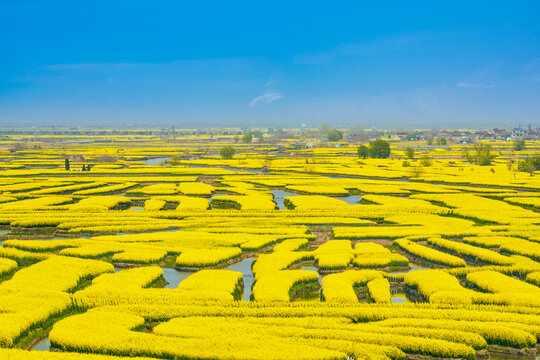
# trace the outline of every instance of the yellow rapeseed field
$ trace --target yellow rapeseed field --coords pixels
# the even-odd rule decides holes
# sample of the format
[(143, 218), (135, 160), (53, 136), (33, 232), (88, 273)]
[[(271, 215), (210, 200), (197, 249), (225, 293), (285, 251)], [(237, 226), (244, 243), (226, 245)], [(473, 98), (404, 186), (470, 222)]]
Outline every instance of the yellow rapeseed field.
[[(32, 138), (33, 150), (24, 145), (12, 151), (2, 150), (14, 143), (26, 144), (24, 135), (6, 134), (0, 141), (0, 359), (26, 360), (219, 359), (235, 360), (268, 359), (369, 359), (378, 360), (486, 358), (496, 353), (527, 359), (535, 356), (540, 336), (540, 173), (517, 171), (516, 162), (540, 154), (540, 142), (526, 142), (526, 149), (516, 153), (506, 141), (489, 141), (495, 156), (489, 167), (469, 163), (463, 153), (471, 145), (450, 143), (444, 146), (424, 146), (417, 142), (390, 140), (391, 154), (387, 159), (358, 158), (356, 143), (314, 143), (298, 129), (291, 129), (292, 138), (279, 143), (235, 143), (232, 129), (218, 138), (186, 130), (172, 140), (147, 134), (59, 135)], [(229, 160), (218, 157), (222, 146), (233, 146), (236, 154)], [(406, 147), (415, 148), (416, 159), (405, 159)], [(50, 351), (27, 351), (50, 343)], [(424, 156), (432, 159), (428, 166), (417, 160)]]

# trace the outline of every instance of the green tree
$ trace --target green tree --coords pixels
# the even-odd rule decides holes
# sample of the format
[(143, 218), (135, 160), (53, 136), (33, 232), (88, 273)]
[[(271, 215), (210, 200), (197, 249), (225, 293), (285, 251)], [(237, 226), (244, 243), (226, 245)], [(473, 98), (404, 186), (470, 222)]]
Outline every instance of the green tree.
[(428, 137), (427, 139), (426, 137), (426, 143), (429, 147), (430, 146), (433, 144), (433, 139), (432, 137)]
[(468, 149), (465, 149), (463, 153), (463, 154), (467, 161), (468, 162), (472, 164), (473, 163), (475, 163), (475, 161), (474, 157)]
[(407, 134), (404, 138), (405, 141), (413, 141), (418, 140), (418, 134), (416, 131), (415, 133), (411, 133)]
[(483, 143), (476, 143), (473, 147), (473, 151), (472, 153), (467, 150), (464, 151), (464, 155), (468, 162), (478, 165), (483, 166), (489, 166), (495, 156), (491, 152), (491, 145)]
[(513, 141), (513, 149), (517, 151), (518, 151), (522, 150), (526, 148), (526, 144), (524, 140), (520, 139), (517, 139)]
[(407, 158), (412, 159), (414, 158), (414, 154), (415, 152), (413, 148), (411, 147), (407, 147), (405, 150), (405, 154)]
[(358, 155), (359, 157), (364, 159), (368, 157), (369, 155), (369, 151), (368, 147), (364, 145), (360, 145), (358, 148)]
[(68, 171), (70, 170), (70, 163), (69, 159), (65, 159), (65, 170)]
[(491, 145), (482, 143), (477, 143), (474, 147), (476, 155), (476, 163), (481, 166), (489, 166), (495, 156), (491, 154)]
[(439, 145), (447, 145), (447, 141), (444, 137), (440, 137), (436, 139), (436, 144)]
[(242, 137), (242, 141), (245, 143), (251, 143), (253, 139), (253, 134), (248, 132), (249, 133), (244, 133)]
[(259, 142), (262, 142), (263, 141), (263, 137), (264, 137), (262, 132), (260, 130), (256, 130), (252, 132), (253, 136), (253, 137), (259, 139)]
[(402, 166), (403, 167), (409, 167), (411, 166), (409, 162), (410, 161), (404, 160), (403, 159)]
[(343, 139), (343, 133), (340, 131), (336, 129), (328, 128), (326, 131), (326, 136), (329, 142), (330, 141), (339, 141)]
[(420, 162), (421, 166), (425, 167), (429, 167), (432, 166), (433, 162), (431, 158), (426, 155), (425, 155), (421, 158)]
[(390, 145), (388, 141), (382, 140), (380, 140), (382, 139), (370, 142), (369, 153), (370, 157), (373, 158), (388, 158), (390, 155)]
[(234, 138), (233, 138), (235, 143), (238, 143), (240, 140), (240, 136), (236, 135), (235, 134)]
[(234, 148), (231, 146), (225, 146), (220, 149), (220, 154), (223, 159), (232, 159), (233, 156), (235, 152)]
[(520, 161), (518, 164), (518, 171), (523, 172), (528, 172), (531, 176), (534, 175), (534, 172), (540, 170), (540, 156), (536, 155)]

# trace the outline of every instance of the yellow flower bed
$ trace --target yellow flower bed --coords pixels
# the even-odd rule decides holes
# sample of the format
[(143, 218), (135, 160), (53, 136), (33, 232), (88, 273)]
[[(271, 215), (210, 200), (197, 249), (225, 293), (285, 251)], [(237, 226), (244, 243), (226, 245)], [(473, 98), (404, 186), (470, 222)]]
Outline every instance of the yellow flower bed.
[(354, 285), (365, 285), (370, 281), (378, 278), (382, 278), (382, 274), (380, 271), (372, 270), (347, 270), (341, 273), (332, 274), (325, 276), (322, 280), (322, 295), (326, 302), (337, 303), (341, 303), (358, 302), (358, 298), (353, 288)]
[(442, 264), (450, 266), (467, 266), (466, 262), (462, 259), (458, 257), (451, 255), (445, 253), (416, 243), (405, 238), (395, 240), (395, 243), (401, 247), (402, 249), (411, 254), (434, 263)]
[(306, 270), (283, 270), (274, 272), (264, 273), (258, 277), (253, 287), (253, 296), (254, 300), (267, 302), (284, 301), (289, 301), (291, 296), (290, 292), (293, 286), (314, 281), (317, 281), (319, 276), (317, 272)]
[(374, 302), (379, 303), (390, 303), (391, 301), (390, 285), (387, 279), (383, 278), (378, 278), (373, 280), (372, 280), (367, 283), (367, 287), (370, 298), (372, 298)]
[(182, 267), (195, 268), (203, 268), (222, 264), (233, 258), (240, 256), (242, 249), (235, 247), (229, 248), (199, 249), (187, 249), (178, 256), (176, 260), (176, 266), (182, 268)]
[(18, 263), (16, 261), (6, 258), (0, 258), (0, 275), (9, 272), (18, 267)]

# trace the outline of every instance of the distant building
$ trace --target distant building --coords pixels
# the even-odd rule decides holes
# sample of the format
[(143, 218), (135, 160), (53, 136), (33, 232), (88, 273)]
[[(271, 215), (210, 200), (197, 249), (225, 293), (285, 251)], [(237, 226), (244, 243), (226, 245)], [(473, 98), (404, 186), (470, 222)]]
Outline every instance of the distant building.
[(513, 128), (512, 131), (511, 135), (512, 139), (523, 139), (525, 135), (525, 130), (520, 128)]
[(532, 129), (529, 126), (529, 129), (525, 131), (524, 139), (527, 140), (538, 140), (539, 138), (540, 132), (540, 128)]
[(408, 136), (410, 134), (407, 132), (397, 132), (395, 136), (401, 140)]
[(495, 128), (493, 130), (494, 139), (499, 140), (507, 140), (511, 135), (511, 134), (508, 130)]

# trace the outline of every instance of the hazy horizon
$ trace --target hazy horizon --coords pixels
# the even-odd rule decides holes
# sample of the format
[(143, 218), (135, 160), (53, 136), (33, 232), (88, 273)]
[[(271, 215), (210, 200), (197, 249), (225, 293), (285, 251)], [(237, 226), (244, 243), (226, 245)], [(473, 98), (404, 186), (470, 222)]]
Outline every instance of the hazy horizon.
[(367, 128), (464, 128), (540, 126), (540, 4), (534, 1), (519, 2), (519, 6), (502, 1), (454, 2), (450, 4), (385, 2), (370, 4), (343, 1), (335, 3), (296, 1), (175, 2), (171, 1), (96, 1), (89, 3), (62, 1), (5, 1), (0, 7), (0, 127), (34, 126), (203, 127), (258, 126), (309, 127), (324, 123), (337, 127), (360, 124)]

